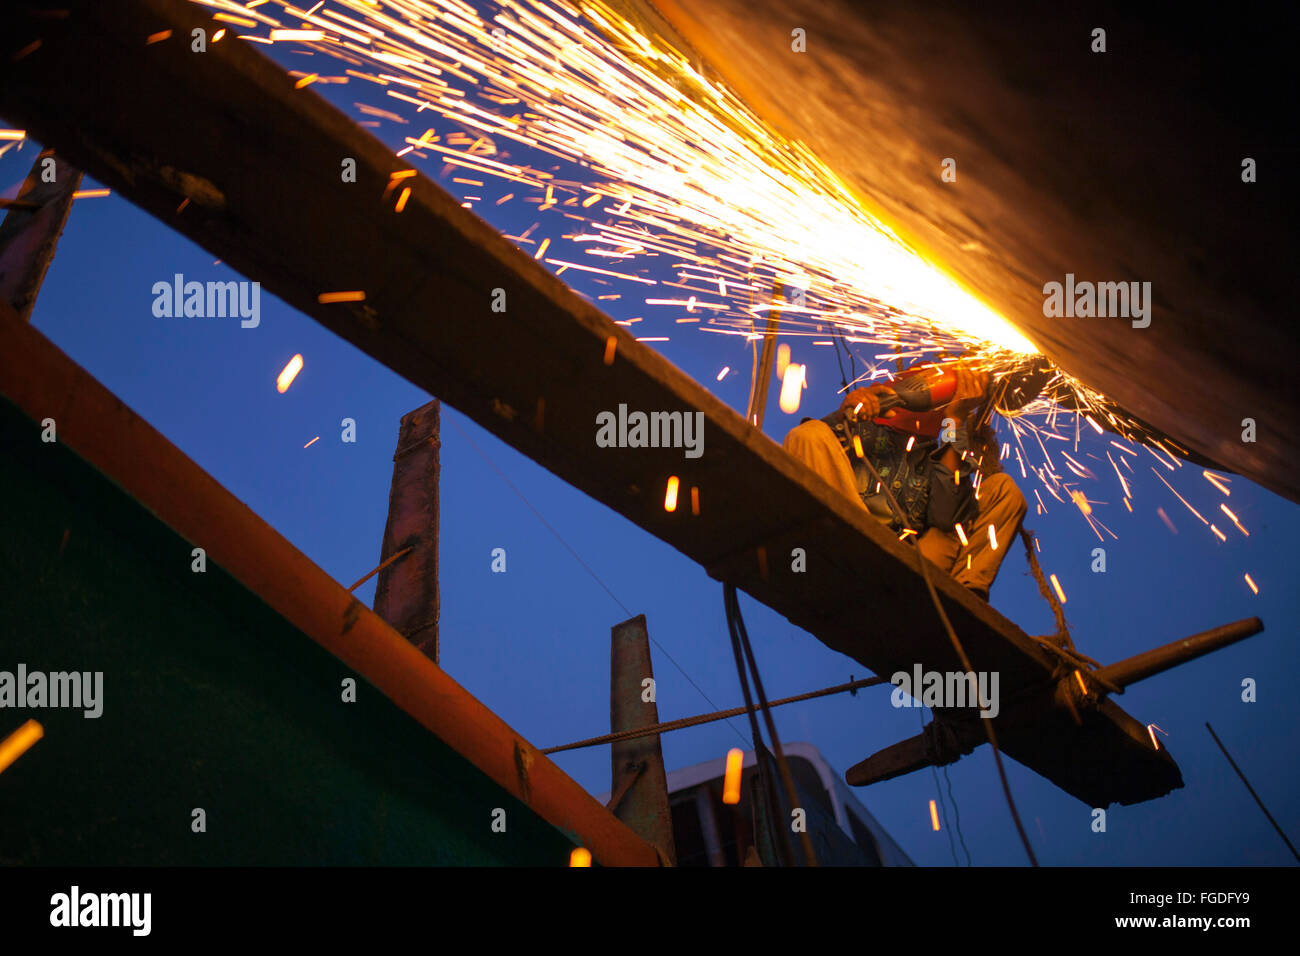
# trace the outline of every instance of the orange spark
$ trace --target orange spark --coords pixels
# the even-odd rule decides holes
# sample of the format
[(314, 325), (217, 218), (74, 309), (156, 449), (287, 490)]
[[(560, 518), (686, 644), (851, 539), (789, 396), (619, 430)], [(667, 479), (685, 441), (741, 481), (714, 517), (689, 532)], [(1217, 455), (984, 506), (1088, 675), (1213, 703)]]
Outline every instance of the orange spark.
[(726, 755), (726, 759), (722, 801), (726, 805), (735, 805), (740, 802), (741, 790), (741, 780), (744, 754), (740, 748), (731, 748)]
[(44, 736), (43, 726), (35, 720), (29, 719), (0, 743), (0, 772), (2, 772), (35, 743)]
[(590, 868), (592, 864), (592, 854), (588, 849), (581, 847), (577, 847), (571, 852), (569, 866), (572, 868)]
[(1050, 580), (1062, 605), (1067, 602), (1066, 596), (1055, 574), (1050, 574)]
[(149, 35), (146, 40), (146, 45), (151, 45), (155, 43), (163, 41), (171, 37), (172, 31), (168, 29)]
[(617, 337), (612, 335), (607, 338), (604, 353), (604, 364), (608, 366), (613, 364), (617, 345)]
[(345, 291), (322, 293), (318, 295), (318, 304), (329, 304), (345, 302), (365, 301), (365, 291), (357, 291)]
[(277, 377), (277, 390), (281, 393), (285, 393), (291, 385), (302, 368), (304, 363), (301, 354), (295, 354)]
[(1247, 572), (1244, 576), (1244, 580), (1256, 595), (1259, 593), (1259, 589), (1253, 580), (1250, 574)]
[(411, 194), (411, 187), (404, 187), (400, 194), (395, 206), (395, 212), (400, 213), (404, 210)]
[(677, 503), (679, 484), (679, 478), (676, 476), (670, 476), (667, 483), (664, 505), (665, 511), (672, 513), (676, 509)]
[(304, 449), (309, 447), (317, 441), (319, 440), (319, 436), (317, 436), (303, 446)]
[(940, 824), (938, 814), (936, 801), (933, 799), (929, 799), (929, 809), (933, 830), (937, 833), (940, 829)]

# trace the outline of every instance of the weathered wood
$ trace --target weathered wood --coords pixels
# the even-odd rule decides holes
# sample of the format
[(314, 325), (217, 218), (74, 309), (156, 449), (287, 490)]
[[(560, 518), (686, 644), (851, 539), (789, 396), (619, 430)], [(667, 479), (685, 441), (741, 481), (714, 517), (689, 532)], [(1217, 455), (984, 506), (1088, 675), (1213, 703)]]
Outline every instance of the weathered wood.
[[(8, 210), (0, 226), (0, 298), (7, 303), (25, 320), (29, 321), (42, 283), (54, 255), (72, 205), (73, 197), (82, 180), (82, 173), (55, 155), (50, 148), (40, 153), (14, 200), (4, 205)], [(52, 182), (46, 174), (47, 160), (51, 161)]]
[(440, 596), (438, 572), (440, 445), (440, 405), (436, 399), (402, 417), (395, 454), (388, 515), (381, 545), (381, 563), (408, 548), (409, 552), (379, 572), (373, 610), (437, 664), (439, 657), (439, 632)]
[[(618, 802), (612, 808), (616, 816), (644, 839), (656, 846), (670, 865), (676, 865), (675, 847), (667, 786), (667, 780), (659, 734), (611, 743), (612, 790)], [(653, 726), (659, 722), (657, 705), (653, 692), (653, 673), (645, 615), (639, 615), (612, 627), (611, 635), (610, 733)]]
[[(41, 0), (70, 12), (63, 19), (13, 20), (0, 42), (0, 115), (17, 120), (124, 195), (280, 297), (579, 488), (880, 675), (911, 669), (959, 670), (959, 663), (916, 569), (916, 554), (686, 374), (605, 316), (423, 175), (403, 180), (413, 190), (401, 215), (383, 200), (390, 173), (404, 167), (385, 146), (246, 44), (220, 43), (201, 56), (189, 52), (190, 29), (215, 26), (202, 8), (179, 0), (127, 0), (109, 5), (81, 0)], [(1089, 712), (1080, 727), (1054, 700), (1054, 660), (1017, 627), (943, 574), (935, 584), (976, 670), (1000, 671), (1004, 702), (997, 729), (1005, 752), (1093, 806), (1150, 799), (1182, 785), (1177, 766), (1165, 750), (1153, 751), (1144, 726), (1107, 701)], [(705, 418), (704, 454), (688, 459), (681, 448), (601, 449), (594, 442), (596, 416), (621, 404), (641, 411), (701, 411)], [(700, 492), (701, 509), (664, 510), (664, 486), (671, 475)], [(365, 302), (321, 305), (319, 293), (364, 289)], [(808, 573), (790, 572), (790, 548), (806, 549)], [(342, 158), (356, 159), (357, 183), (340, 183)], [(40, 36), (40, 50), (15, 62), (10, 54)], [(174, 38), (144, 46), (141, 39), (169, 28)], [(495, 289), (505, 290), (506, 311), (491, 310)], [(610, 337), (617, 343), (613, 364), (603, 361)]]

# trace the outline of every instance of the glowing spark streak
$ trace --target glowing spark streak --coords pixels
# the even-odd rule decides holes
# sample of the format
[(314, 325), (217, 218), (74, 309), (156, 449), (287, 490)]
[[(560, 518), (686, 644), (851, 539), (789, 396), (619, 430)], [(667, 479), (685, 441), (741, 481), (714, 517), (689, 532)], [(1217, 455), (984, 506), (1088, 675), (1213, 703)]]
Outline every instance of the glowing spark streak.
[(607, 338), (605, 348), (603, 361), (606, 366), (612, 365), (614, 360), (617, 344), (617, 337), (611, 335)]
[(741, 780), (744, 754), (740, 748), (731, 748), (726, 755), (722, 802), (728, 805), (735, 805), (740, 802), (741, 792)]
[(303, 448), (305, 449), (309, 447), (317, 441), (319, 440), (319, 436), (317, 436), (304, 445)]
[(1227, 538), (1215, 525), (1211, 524), (1210, 529), (1221, 541), (1226, 542)]
[(165, 30), (149, 35), (146, 39), (146, 45), (151, 45), (155, 43), (164, 41), (171, 37), (173, 31), (169, 30)]
[(394, 208), (396, 213), (400, 213), (404, 211), (411, 194), (411, 187), (404, 187), (401, 192)]
[(325, 35), (324, 31), (318, 30), (275, 29), (270, 32), (270, 41), (316, 41), (324, 39)]
[(285, 393), (291, 385), (302, 368), (304, 363), (301, 354), (295, 354), (281, 372), (277, 378), (277, 389), (279, 393)]
[(1175, 526), (1162, 507), (1157, 507), (1157, 514), (1173, 534), (1179, 534)]
[(1226, 496), (1230, 496), (1230, 490), (1219, 477), (1212, 474), (1208, 471), (1203, 471), (1203, 475), (1206, 479)]
[(1050, 580), (1062, 605), (1064, 605), (1067, 601), (1066, 596), (1055, 574), (1050, 574)]
[(728, 374), (730, 370), (730, 366), (724, 366), (717, 376), (716, 381), (720, 382)]
[(651, 285), (657, 284), (656, 280), (651, 280), (636, 276), (599, 269), (594, 267), (586, 266), (561, 260), (547, 259), (546, 263), (580, 270)]
[(988, 527), (988, 536), (990, 544), (992, 550), (996, 551), (998, 547), (998, 544), (994, 525), (990, 524)]
[(1209, 522), (1197, 511), (1157, 472), (1152, 468), (1153, 473), (1188, 509), (1192, 513), (1205, 524), (1209, 526)]
[(364, 291), (356, 290), (358, 291), (343, 291), (324, 293), (318, 294), (318, 304), (329, 304), (347, 302), (355, 302), (364, 301), (366, 296)]
[(320, 79), (319, 74), (309, 74), (299, 79), (294, 85), (294, 89), (301, 89), (315, 82)]
[(691, 491), (691, 504), (692, 514), (697, 517), (700, 513), (700, 499), (699, 488), (696, 486), (692, 486)]
[(676, 510), (679, 486), (679, 478), (676, 476), (670, 476), (667, 483), (664, 505), (665, 512), (672, 512)]
[(955, 532), (960, 541), (962, 546), (966, 547), (969, 543), (967, 536), (961, 523), (957, 523), (955, 526)]
[(73, 199), (90, 198), (102, 198), (110, 195), (111, 191), (105, 187), (100, 189), (95, 189), (79, 190), (74, 192), (72, 197)]
[(929, 810), (933, 829), (936, 833), (940, 830), (940, 826), (936, 801), (933, 799), (929, 799)]
[(1221, 503), (1220, 506), (1221, 510), (1225, 513), (1234, 524), (1244, 535), (1249, 536), (1249, 534), (1239, 521), (1233, 512), (1227, 508), (1226, 504)]
[(0, 129), (0, 141), (20, 141), (26, 138), (26, 131), (14, 129)]
[(542, 241), (542, 242), (534, 256), (535, 259), (541, 259), (550, 244), (550, 238), (548, 237)]
[(801, 364), (788, 364), (784, 373), (779, 401), (779, 406), (784, 413), (793, 414), (799, 409), (803, 386), (804, 368)]
[(1158, 750), (1159, 746), (1158, 741), (1155, 735), (1154, 731), (1158, 731), (1168, 737), (1168, 733), (1154, 724), (1149, 724), (1147, 728), (1154, 748)]
[(1257, 596), (1259, 592), (1259, 589), (1253, 580), (1250, 574), (1246, 573), (1244, 576), (1245, 581)]
[(2, 772), (39, 740), (44, 736), (43, 726), (35, 720), (29, 719), (0, 743), (0, 772)]
[(1087, 687), (1083, 679), (1080, 671), (1076, 670), (1074, 674), (1084, 696), (1087, 696)]

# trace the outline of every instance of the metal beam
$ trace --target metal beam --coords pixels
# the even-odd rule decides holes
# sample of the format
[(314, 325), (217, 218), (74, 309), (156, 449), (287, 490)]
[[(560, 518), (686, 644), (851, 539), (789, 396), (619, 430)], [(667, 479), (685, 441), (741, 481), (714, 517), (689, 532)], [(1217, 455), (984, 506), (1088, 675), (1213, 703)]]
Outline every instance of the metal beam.
[[(280, 297), (606, 505), (878, 674), (913, 669), (957, 671), (961, 664), (934, 613), (911, 549), (688, 376), (605, 316), (422, 174), (403, 181), (412, 190), (400, 215), (384, 197), (391, 173), (404, 167), (388, 148), (248, 45), (222, 41), (195, 55), (187, 41), (193, 28), (216, 29), (203, 8), (178, 0), (34, 0), (28, 7), (67, 10), (60, 18), (12, 18), (0, 43), (0, 114), (27, 127), (103, 181)], [(1054, 659), (1017, 627), (943, 574), (934, 583), (976, 669), (1000, 672), (1005, 699), (997, 730), (1004, 751), (1094, 807), (1150, 799), (1182, 785), (1177, 766), (1165, 750), (1152, 752), (1145, 727), (1106, 700), (1079, 725), (1052, 697)], [(704, 416), (705, 454), (693, 460), (677, 448), (602, 450), (593, 441), (596, 417), (622, 403), (632, 409), (700, 411)], [(700, 509), (663, 510), (668, 477), (699, 491)], [(320, 304), (321, 292), (364, 289), (365, 302)], [(792, 573), (787, 556), (795, 546), (805, 549), (808, 573)], [(868, 605), (844, 600), (870, 586), (871, 629), (861, 627)], [(355, 159), (357, 182), (341, 183), (340, 162)], [(12, 54), (37, 39), (41, 47), (15, 62)], [(505, 290), (506, 311), (493, 311), (494, 290)], [(143, 39), (166, 30), (172, 38), (146, 45)]]

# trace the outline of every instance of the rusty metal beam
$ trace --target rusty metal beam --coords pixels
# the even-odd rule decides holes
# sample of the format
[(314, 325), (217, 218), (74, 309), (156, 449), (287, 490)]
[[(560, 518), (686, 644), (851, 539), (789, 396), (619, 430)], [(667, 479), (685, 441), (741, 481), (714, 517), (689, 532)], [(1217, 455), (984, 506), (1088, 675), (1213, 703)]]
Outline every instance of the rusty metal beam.
[[(178, 0), (33, 0), (28, 7), (67, 10), (61, 18), (12, 18), (0, 43), (0, 115), (17, 121), (119, 192), (308, 315), (636, 524), (880, 675), (913, 668), (954, 671), (961, 666), (936, 615), (915, 613), (930, 602), (914, 552), (700, 385), (592, 306), (423, 175), (405, 179), (412, 192), (401, 215), (384, 198), (391, 173), (404, 167), (388, 148), (248, 45), (222, 42), (193, 55), (187, 40), (193, 27), (216, 28), (203, 8)], [(1182, 785), (1177, 766), (1165, 750), (1153, 752), (1144, 726), (1105, 700), (1078, 724), (1053, 698), (1055, 660), (1020, 629), (944, 575), (934, 583), (976, 669), (1001, 672), (1004, 699), (997, 732), (1004, 751), (1092, 806), (1152, 799)], [(593, 443), (596, 416), (623, 403), (633, 410), (699, 410), (705, 417), (705, 453), (694, 460), (677, 448), (602, 450)], [(668, 477), (699, 491), (700, 509), (663, 510)], [(843, 596), (860, 592), (866, 582), (873, 590), (871, 629)], [(321, 305), (320, 292), (364, 289), (366, 301)], [(792, 573), (787, 556), (795, 546), (806, 550), (808, 573)], [(357, 182), (340, 182), (342, 159), (356, 159)], [(12, 54), (40, 38), (38, 50), (15, 61)], [(506, 311), (493, 311), (494, 289), (505, 292)], [(145, 46), (142, 39), (166, 30), (173, 38)]]
[(7, 212), (0, 226), (0, 298), (14, 309), (22, 319), (29, 321), (42, 283), (54, 255), (72, 205), (73, 197), (82, 180), (82, 173), (55, 155), (52, 149), (45, 149), (38, 156), (14, 200), (5, 202)]
[(544, 819), (579, 839), (603, 865), (659, 865), (656, 850), (629, 830), (559, 768), (282, 537), (38, 332), (10, 311), (0, 307), (0, 392), (36, 422), (48, 417), (57, 421), (59, 441), (116, 483), (181, 536), (206, 550), (207, 556), (304, 633), (363, 676), (402, 709)]
[(440, 446), (440, 405), (436, 399), (402, 417), (394, 460), (388, 515), (381, 545), (381, 562), (386, 562), (403, 551), (409, 552), (380, 570), (374, 600), (375, 612), (437, 664), (439, 657), (439, 622), (440, 604), (438, 565)]

